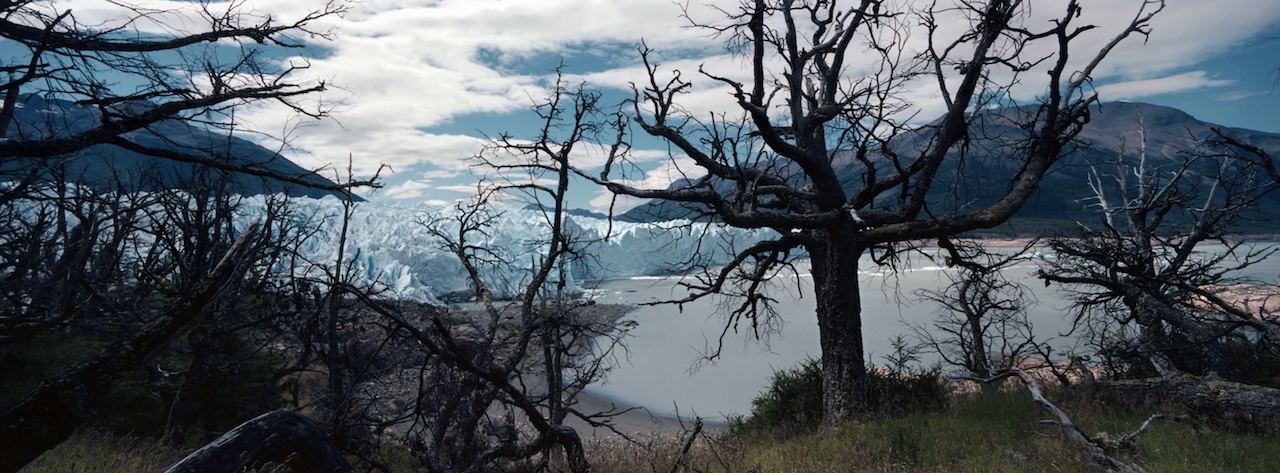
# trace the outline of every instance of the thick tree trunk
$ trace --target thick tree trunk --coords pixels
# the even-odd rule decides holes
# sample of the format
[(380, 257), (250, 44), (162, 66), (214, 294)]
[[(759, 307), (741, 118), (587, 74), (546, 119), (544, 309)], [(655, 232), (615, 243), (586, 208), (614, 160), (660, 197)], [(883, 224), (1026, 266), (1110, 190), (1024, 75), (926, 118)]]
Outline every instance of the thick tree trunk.
[(293, 472), (306, 473), (353, 472), (349, 463), (329, 440), (321, 429), (309, 420), (293, 411), (280, 409), (260, 416), (242, 424), (168, 468), (165, 473), (210, 473), (247, 471), (272, 463), (288, 466)]
[(1166, 304), (1136, 288), (1129, 287), (1126, 298), (1127, 304), (1141, 326), (1143, 338), (1154, 347), (1168, 347), (1168, 332), (1162, 323), (1166, 323), (1188, 335), (1198, 344), (1202, 344), (1201, 350), (1206, 370), (1224, 378), (1232, 377), (1229, 357), (1220, 341), (1220, 337), (1203, 324), (1189, 317), (1182, 311)]
[(810, 255), (815, 289), (816, 313), (820, 335), (822, 359), (824, 424), (833, 428), (866, 410), (866, 371), (862, 335), (861, 309), (858, 278), (858, 261), (863, 249), (853, 244), (849, 236), (837, 231), (828, 233), (807, 247)]

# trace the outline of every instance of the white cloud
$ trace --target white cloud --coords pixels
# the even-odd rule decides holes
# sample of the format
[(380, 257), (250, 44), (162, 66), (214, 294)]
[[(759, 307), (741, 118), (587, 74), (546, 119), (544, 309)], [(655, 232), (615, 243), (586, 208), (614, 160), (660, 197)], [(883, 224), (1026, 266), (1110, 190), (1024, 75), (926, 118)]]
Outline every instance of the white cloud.
[(1130, 100), (1138, 98), (1161, 95), (1165, 93), (1174, 93), (1192, 91), (1205, 88), (1229, 86), (1236, 82), (1223, 79), (1214, 79), (1201, 69), (1191, 72), (1171, 75), (1140, 81), (1117, 82), (1098, 87), (1098, 95), (1104, 100)]
[(314, 166), (333, 162), (335, 157), (342, 159), (340, 166), (345, 166), (346, 155), (351, 154), (357, 175), (370, 175), (381, 165), (388, 165), (393, 172), (406, 171), (419, 164), (428, 163), (448, 172), (461, 173), (469, 169), (471, 157), (475, 156), (485, 145), (484, 139), (462, 135), (445, 135), (429, 133), (416, 129), (380, 129), (363, 127), (358, 137), (350, 136), (351, 130), (329, 121), (299, 134), (293, 144), (307, 150), (309, 154), (294, 160)]
[(382, 191), (382, 195), (388, 198), (395, 199), (412, 199), (422, 197), (425, 193), (422, 191), (432, 188), (430, 182), (412, 180), (408, 180), (397, 185), (386, 188)]
[[(1135, 79), (1150, 78), (1188, 67), (1235, 47), (1239, 47), (1280, 22), (1280, 2), (1261, 2), (1253, 0), (1222, 0), (1189, 2), (1169, 1), (1167, 8), (1152, 21), (1152, 30), (1146, 45), (1139, 41), (1133, 41), (1117, 49), (1103, 69), (1104, 73)], [(1131, 8), (1132, 2), (1101, 2), (1094, 6), (1086, 6), (1086, 14), (1091, 8), (1097, 14), (1086, 19), (1110, 18), (1114, 15), (1127, 20), (1132, 14), (1122, 14), (1125, 7)]]
[[(342, 168), (351, 154), (358, 174), (368, 174), (384, 162), (399, 171), (414, 171), (417, 185), (432, 177), (420, 175), (424, 166), (439, 172), (466, 173), (467, 160), (485, 144), (479, 138), (437, 130), (453, 120), (479, 113), (501, 115), (528, 108), (531, 97), (546, 96), (549, 70), (559, 57), (591, 60), (593, 67), (572, 78), (587, 80), (591, 86), (621, 91), (646, 78), (633, 48), (644, 38), (666, 71), (678, 69), (695, 87), (679, 100), (694, 117), (705, 118), (707, 112), (736, 110), (728, 88), (697, 73), (699, 67), (736, 80), (747, 81), (744, 58), (724, 53), (724, 37), (715, 38), (705, 29), (688, 28), (677, 1), (657, 0), (366, 0), (350, 4), (350, 14), (319, 21), (318, 29), (336, 28), (337, 41), (316, 41), (312, 52), (322, 52), (303, 73), (303, 77), (335, 83), (323, 99), (342, 105), (335, 118), (289, 132), (298, 119), (287, 111), (269, 104), (247, 108), (237, 116), (261, 131), (288, 137), (291, 145), (306, 151), (298, 157), (308, 167), (333, 163)], [(1194, 66), (1280, 23), (1280, 2), (1233, 0), (1192, 2), (1174, 1), (1153, 22), (1148, 44), (1139, 35), (1117, 48), (1092, 78), (1108, 100), (1226, 85), (1228, 79)], [(1143, 0), (1085, 0), (1076, 25), (1097, 24), (1100, 28), (1083, 33), (1073, 47), (1072, 60), (1080, 62), (1107, 42), (1132, 16)], [(243, 4), (247, 10), (288, 21), (325, 5), (325, 0), (257, 0)], [(918, 106), (918, 120), (930, 120), (942, 111), (936, 85), (924, 80), (902, 94)], [(735, 12), (740, 0), (688, 2), (688, 14), (704, 22), (725, 22), (716, 7)], [(1035, 2), (1027, 22), (1032, 31), (1048, 29), (1052, 18), (1062, 14), (1061, 2)], [(109, 18), (113, 7), (99, 0), (78, 0), (63, 3), (87, 18)], [(1022, 84), (1014, 89), (1014, 96), (1025, 101), (1045, 92), (1042, 71), (1024, 73)], [(869, 71), (875, 58), (862, 52), (849, 57), (851, 70)], [(164, 17), (170, 31), (201, 26), (200, 19)], [(938, 34), (955, 36), (967, 23), (955, 17), (944, 22)], [(918, 31), (899, 40), (913, 52), (922, 48), (925, 35)], [(190, 8), (189, 2), (146, 0), (145, 6)], [(600, 165), (602, 154), (599, 149), (587, 149), (585, 166)], [(1031, 58), (1051, 51), (1051, 40), (1026, 51)], [(665, 152), (638, 155), (642, 161), (663, 160)], [(403, 182), (396, 192), (412, 193), (414, 184)], [(156, 25), (143, 21), (138, 26), (155, 30)], [(210, 9), (225, 8), (227, 2), (217, 2)], [(661, 175), (644, 178), (658, 184)], [(902, 19), (914, 27), (914, 19)]]
[(471, 183), (473, 184), (460, 184), (440, 186), (436, 187), (437, 190), (453, 192), (468, 195), (473, 195), (477, 193), (478, 189), (477, 184)]
[[(481, 141), (457, 136), (441, 136), (428, 131), (458, 117), (479, 113), (502, 114), (527, 109), (531, 97), (547, 96), (549, 71), (527, 70), (524, 63), (541, 55), (607, 54), (614, 49), (626, 50), (628, 58), (607, 58), (607, 62), (633, 63), (636, 59), (630, 48), (646, 37), (652, 47), (685, 49), (719, 45), (699, 33), (682, 28), (678, 7), (667, 0), (441, 1), (366, 1), (354, 4), (346, 18), (331, 21), (340, 34), (336, 41), (319, 45), (329, 50), (322, 58), (312, 59), (306, 75), (332, 81), (342, 88), (328, 94), (327, 99), (344, 104), (334, 121), (320, 124), (294, 136), (292, 144), (309, 152), (312, 165), (342, 160), (351, 152), (366, 171), (383, 162), (399, 170), (424, 162), (443, 168), (456, 168), (464, 158), (479, 152)], [(285, 121), (284, 112), (255, 107), (254, 123)], [(273, 2), (257, 5), (264, 10), (286, 2)], [(598, 44), (620, 44), (618, 48), (598, 49)]]
[(463, 174), (456, 170), (430, 170), (418, 175), (423, 179), (450, 179), (458, 177)]
[[(667, 160), (661, 163), (654, 169), (644, 173), (643, 177), (638, 179), (618, 178), (611, 179), (612, 181), (638, 189), (665, 189), (678, 180), (683, 179), (695, 179), (705, 175), (705, 170), (694, 165), (688, 158)], [(623, 212), (643, 203), (646, 199), (638, 199), (621, 195), (616, 196), (609, 191), (601, 189), (597, 191), (596, 196), (590, 200), (589, 205), (591, 210), (599, 212), (607, 212), (612, 205), (615, 214)]]
[(1127, 100), (1163, 94), (1183, 92), (1214, 87), (1230, 86), (1234, 81), (1211, 78), (1206, 71), (1192, 71), (1185, 73), (1150, 79), (1114, 83), (1101, 86), (1097, 88), (1099, 96), (1104, 100)]
[(1223, 102), (1229, 102), (1242, 100), (1257, 97), (1264, 97), (1273, 95), (1275, 92), (1271, 90), (1244, 90), (1214, 96), (1216, 101)]

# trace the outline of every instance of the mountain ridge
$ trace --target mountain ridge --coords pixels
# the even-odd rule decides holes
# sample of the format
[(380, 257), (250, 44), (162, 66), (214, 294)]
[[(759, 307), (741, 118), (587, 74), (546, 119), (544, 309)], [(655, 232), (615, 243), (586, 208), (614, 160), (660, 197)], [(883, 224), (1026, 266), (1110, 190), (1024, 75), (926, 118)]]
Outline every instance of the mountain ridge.
[[(1065, 149), (1058, 163), (1045, 177), (1040, 188), (1000, 232), (1026, 234), (1036, 233), (1036, 227), (1061, 227), (1096, 218), (1087, 208), (1089, 163), (1096, 163), (1115, 158), (1121, 151), (1126, 156), (1135, 156), (1145, 135), (1148, 157), (1166, 163), (1183, 159), (1182, 153), (1195, 147), (1198, 140), (1212, 138), (1212, 128), (1219, 128), (1234, 137), (1252, 143), (1276, 155), (1280, 155), (1280, 134), (1219, 125), (1199, 120), (1176, 108), (1138, 102), (1109, 102), (1096, 105), (1091, 109), (1091, 120), (1074, 142)], [(966, 178), (952, 182), (947, 172), (939, 171), (940, 181), (930, 191), (930, 205), (938, 212), (965, 206), (971, 208), (995, 200), (1008, 185), (1017, 165), (1017, 159), (996, 160), (995, 154), (1003, 153), (1016, 158), (1009, 148), (1001, 145), (1002, 140), (1026, 132), (1013, 126), (1005, 115), (1024, 109), (999, 109), (981, 112), (979, 118), (988, 121), (980, 136), (971, 136), (969, 146), (971, 159), (965, 165)], [(620, 215), (620, 220), (638, 222), (697, 216), (697, 210), (668, 201), (650, 201)], [(847, 189), (860, 182), (860, 165), (847, 156), (835, 156), (832, 161)], [(927, 141), (929, 129), (900, 136), (894, 147), (905, 151)], [(1272, 193), (1259, 202), (1261, 215), (1280, 214), (1280, 194)], [(1280, 222), (1257, 222), (1249, 231), (1257, 233), (1280, 233)], [(688, 185), (689, 180), (676, 181), (672, 186)], [(956, 168), (954, 163), (949, 163), (953, 175)], [(956, 195), (943, 195), (954, 190)], [(981, 157), (973, 153), (987, 153)]]
[[(243, 138), (216, 133), (181, 120), (173, 119), (154, 123), (147, 127), (124, 134), (129, 141), (145, 147), (221, 161), (228, 166), (246, 166), (262, 174), (284, 177), (293, 181), (232, 171), (221, 172), (204, 165), (140, 153), (111, 144), (98, 144), (55, 159), (56, 165), (50, 166), (40, 158), (24, 157), (8, 158), (0, 162), (0, 176), (22, 175), (37, 166), (48, 166), (39, 178), (46, 181), (61, 180), (104, 190), (149, 191), (163, 189), (200, 190), (212, 185), (226, 185), (230, 192), (248, 195), (286, 193), (292, 196), (321, 197), (328, 195), (341, 196), (334, 182), (289, 160), (282, 155)], [(68, 136), (91, 129), (100, 123), (100, 112), (95, 108), (64, 100), (24, 94), (18, 100), (6, 139), (43, 139)]]

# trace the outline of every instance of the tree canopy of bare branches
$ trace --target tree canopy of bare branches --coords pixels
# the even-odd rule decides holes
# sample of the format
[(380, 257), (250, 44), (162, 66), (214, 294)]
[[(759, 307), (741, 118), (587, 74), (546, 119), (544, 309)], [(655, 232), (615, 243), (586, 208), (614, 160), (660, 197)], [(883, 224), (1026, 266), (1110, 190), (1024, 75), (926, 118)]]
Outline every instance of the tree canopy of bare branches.
[[(325, 82), (298, 78), (306, 62), (277, 63), (271, 52), (302, 48), (306, 37), (330, 38), (331, 33), (313, 26), (323, 18), (345, 13), (347, 5), (334, 1), (296, 18), (282, 19), (258, 13), (241, 0), (223, 4), (195, 3), (172, 10), (156, 10), (115, 2), (118, 11), (113, 18), (83, 18), (57, 1), (17, 0), (0, 2), (0, 38), (6, 39), (8, 55), (0, 58), (2, 104), (0, 108), (0, 178), (19, 184), (5, 190), (1, 197), (18, 195), (79, 151), (98, 145), (109, 145), (140, 154), (265, 177), (302, 185), (325, 186), (307, 175), (291, 175), (239, 160), (227, 146), (168, 146), (137, 139), (139, 134), (176, 120), (223, 133), (261, 131), (240, 128), (233, 110), (252, 103), (274, 103), (304, 117), (320, 118), (330, 113), (330, 106), (314, 99), (330, 85)], [(14, 118), (26, 99), (41, 96), (52, 108), (44, 124), (24, 124)], [(69, 116), (80, 111), (56, 109), (61, 102), (92, 108), (91, 121)], [(150, 134), (165, 137), (162, 130)]]
[(1138, 141), (1135, 151), (1123, 150), (1108, 162), (1092, 163), (1089, 183), (1094, 196), (1083, 203), (1097, 212), (1098, 220), (1079, 223), (1079, 232), (1051, 240), (1050, 245), (1057, 255), (1038, 275), (1047, 283), (1059, 283), (1072, 293), (1077, 305), (1077, 324), (1102, 352), (1111, 351), (1114, 357), (1148, 364), (1167, 377), (1175, 372), (1212, 373), (1231, 380), (1244, 368), (1230, 359), (1229, 344), (1246, 344), (1253, 353), (1273, 353), (1280, 328), (1274, 315), (1261, 308), (1251, 309), (1230, 292), (1240, 284), (1255, 283), (1238, 275), (1240, 271), (1274, 254), (1275, 247), (1250, 244), (1230, 236), (1234, 226), (1248, 219), (1257, 202), (1274, 188), (1266, 164), (1246, 159), (1225, 159), (1219, 143), (1207, 142), (1199, 148), (1182, 150), (1182, 159), (1166, 163), (1148, 156), (1144, 125), (1139, 122)]
[[(100, 355), (54, 377), (0, 413), (0, 436), (4, 441), (0, 470), (15, 470), (67, 438), (117, 388), (158, 370), (174, 344), (192, 348), (187, 370), (178, 369), (183, 387), (166, 388), (172, 381), (153, 383), (170, 412), (171, 438), (183, 438), (198, 407), (210, 414), (211, 391), (191, 393), (215, 383), (207, 368), (222, 344), (233, 345), (251, 328), (267, 334), (280, 312), (254, 302), (278, 300), (243, 295), (282, 294), (277, 263), (295, 248), (304, 231), (288, 212), (287, 198), (268, 197), (263, 225), (237, 226), (242, 200), (226, 183), (236, 173), (337, 190), (344, 188), (306, 174), (283, 173), (238, 158), (232, 134), (249, 131), (235, 116), (240, 106), (273, 103), (303, 117), (321, 118), (331, 111), (317, 96), (330, 85), (300, 77), (306, 62), (282, 64), (271, 55), (304, 47), (306, 37), (329, 38), (329, 32), (315, 28), (324, 18), (345, 13), (347, 5), (333, 1), (292, 19), (258, 14), (247, 1), (169, 3), (170, 10), (151, 9), (124, 2), (107, 2), (106, 8), (74, 11), (61, 1), (0, 0), (0, 37), (5, 45), (0, 65), (0, 273), (4, 279), (0, 318), (0, 343), (9, 348), (45, 335), (63, 333), (70, 339), (95, 329), (112, 341)], [(131, 185), (157, 176), (128, 176), (119, 170), (100, 186), (77, 186), (66, 165), (92, 148), (112, 147), (173, 162), (193, 164), (183, 182), (185, 189), (133, 194)], [(203, 132), (199, 139), (167, 133), (182, 127)], [(213, 430), (216, 419), (205, 418), (204, 427)]]
[[(813, 277), (822, 354), (825, 420), (829, 426), (851, 418), (865, 408), (865, 372), (857, 272), (860, 258), (907, 241), (938, 238), (1002, 224), (1026, 202), (1066, 145), (1089, 121), (1089, 105), (1097, 100), (1090, 88), (1091, 76), (1113, 47), (1132, 36), (1146, 36), (1150, 19), (1163, 8), (1163, 1), (1144, 1), (1130, 21), (1097, 51), (1077, 52), (1076, 41), (1094, 26), (1078, 24), (1081, 1), (1056, 6), (1061, 14), (1046, 24), (1030, 24), (1030, 2), (1002, 0), (929, 4), (919, 9), (879, 0), (838, 1), (752, 0), (725, 12), (725, 22), (693, 24), (723, 38), (745, 63), (747, 80), (737, 80), (731, 71), (698, 70), (704, 81), (729, 90), (737, 109), (694, 117), (682, 106), (681, 97), (696, 85), (683, 71), (665, 71), (647, 47), (640, 50), (648, 77), (634, 85), (633, 121), (647, 134), (669, 143), (676, 168), (696, 168), (701, 174), (664, 189), (639, 188), (626, 178), (626, 153), (614, 152), (601, 174), (579, 173), (619, 195), (676, 202), (735, 227), (773, 229), (777, 237), (739, 250), (733, 262), (708, 272), (700, 283), (690, 285), (694, 298), (717, 293), (745, 295), (733, 319), (767, 316), (769, 299), (759, 290), (764, 281), (798, 257), (808, 255)], [(1005, 157), (1019, 170), (993, 201), (984, 204), (943, 206), (930, 201), (930, 190), (945, 178), (968, 179), (963, 170), (969, 138), (984, 131), (974, 120), (977, 111), (993, 105), (1010, 105), (1013, 85), (1033, 81), (1043, 91), (1036, 102), (1004, 116), (1024, 134), (1004, 140)], [(916, 130), (904, 90), (921, 82), (930, 83), (945, 112), (936, 120)], [(947, 35), (943, 22), (962, 22), (963, 32)], [(925, 36), (926, 46), (915, 51), (908, 46), (911, 36)]]

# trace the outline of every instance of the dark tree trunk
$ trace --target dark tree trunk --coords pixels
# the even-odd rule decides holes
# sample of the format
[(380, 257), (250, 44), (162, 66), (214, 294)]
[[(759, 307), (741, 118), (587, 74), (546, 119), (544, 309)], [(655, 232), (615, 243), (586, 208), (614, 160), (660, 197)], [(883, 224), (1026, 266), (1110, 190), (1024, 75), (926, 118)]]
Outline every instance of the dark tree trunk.
[(863, 249), (852, 242), (852, 232), (836, 230), (817, 234), (807, 249), (810, 255), (815, 288), (816, 314), (819, 328), (822, 359), (824, 421), (827, 426), (836, 426), (866, 410), (866, 371), (863, 344), (858, 272), (858, 262)]
[[(1142, 334), (1144, 341), (1158, 348), (1171, 346), (1168, 340), (1171, 335), (1164, 325), (1164, 323), (1192, 338), (1193, 342), (1203, 345), (1199, 348), (1193, 348), (1202, 354), (1205, 371), (1213, 373), (1222, 378), (1229, 378), (1233, 376), (1229, 358), (1217, 335), (1203, 324), (1186, 315), (1183, 311), (1164, 303), (1136, 288), (1127, 288), (1126, 304), (1142, 327)], [(1186, 366), (1179, 366), (1178, 369), (1186, 369)]]
[[(989, 361), (991, 357), (985, 343), (984, 334), (984, 329), (982, 325), (982, 316), (975, 314), (969, 313), (966, 314), (970, 332), (971, 341), (969, 349), (969, 360), (970, 370), (979, 378), (989, 378), (992, 374), (990, 368), (991, 362)], [(989, 386), (994, 387), (994, 385), (984, 383), (984, 387)]]
[(331, 443), (322, 430), (308, 419), (290, 410), (280, 409), (260, 416), (242, 424), (168, 468), (165, 473), (211, 473), (248, 471), (272, 463), (287, 466), (291, 471), (301, 473), (325, 473), (353, 471), (350, 465), (337, 448)]
[[(209, 364), (210, 351), (203, 340), (195, 340), (194, 334), (190, 342), (192, 360), (183, 376), (183, 381), (173, 399), (165, 429), (165, 441), (174, 446), (183, 446), (197, 409), (207, 409), (212, 397), (209, 381), (211, 374), (207, 368)], [(214, 426), (206, 422), (205, 430), (210, 431)]]

